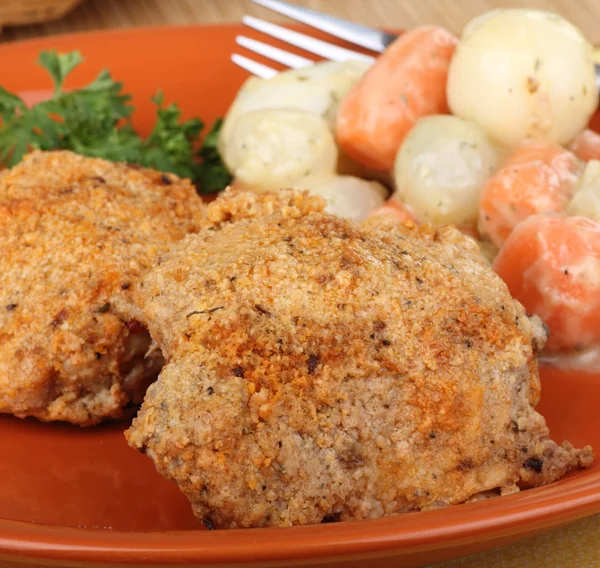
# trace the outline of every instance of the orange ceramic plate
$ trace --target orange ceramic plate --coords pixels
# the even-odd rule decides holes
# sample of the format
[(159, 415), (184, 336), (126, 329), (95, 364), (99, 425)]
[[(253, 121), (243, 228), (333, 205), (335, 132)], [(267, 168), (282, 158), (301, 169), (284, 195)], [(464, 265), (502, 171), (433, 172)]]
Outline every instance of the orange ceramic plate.
[[(193, 517), (187, 502), (174, 485), (160, 478), (150, 461), (128, 447), (122, 434), (126, 424), (106, 424), (89, 430), (0, 416), (0, 562), (12, 567), (41, 564), (80, 566), (153, 564), (242, 565), (262, 566), (325, 565), (343, 562), (345, 566), (416, 566), (464, 555), (527, 537), (600, 510), (600, 461), (588, 470), (573, 474), (556, 484), (510, 496), (452, 508), (367, 521), (281, 529), (262, 529), (212, 532), (204, 530)], [(124, 30), (39, 39), (0, 47), (0, 84), (12, 91), (39, 91), (49, 87), (47, 75), (33, 63), (41, 49), (80, 50), (87, 62), (73, 74), (71, 86), (89, 80), (106, 65), (135, 97), (136, 110), (135, 121), (140, 129), (148, 131), (154, 109), (149, 99), (160, 86), (169, 100), (177, 100), (186, 116), (199, 115), (207, 122), (224, 113), (247, 74), (229, 62), (235, 35), (243, 30), (238, 26)], [(600, 449), (600, 376), (544, 371), (541, 410), (547, 418), (555, 440), (570, 439), (576, 446), (590, 443)]]

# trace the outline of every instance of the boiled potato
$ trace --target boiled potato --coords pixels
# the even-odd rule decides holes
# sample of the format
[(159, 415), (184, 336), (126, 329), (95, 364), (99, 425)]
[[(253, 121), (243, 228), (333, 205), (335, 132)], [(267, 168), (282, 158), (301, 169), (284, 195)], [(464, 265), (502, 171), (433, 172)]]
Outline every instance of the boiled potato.
[(598, 103), (592, 47), (580, 30), (559, 16), (545, 11), (517, 9), (493, 10), (473, 20), (466, 28), (450, 66), (447, 88), (448, 101), (452, 113), (479, 124), (493, 140), (510, 149), (514, 148), (527, 138), (562, 144), (566, 144), (585, 128)]
[(306, 190), (322, 197), (327, 201), (326, 211), (344, 218), (348, 218), (358, 222), (365, 220), (372, 211), (383, 205), (388, 193), (386, 188), (378, 182), (365, 180), (351, 176), (343, 176), (332, 174), (311, 175), (294, 184), (294, 188)]
[(397, 156), (394, 173), (397, 188), (393, 198), (410, 207), (418, 221), (439, 224), (473, 225), (477, 221), (479, 197), (486, 181), (500, 164), (499, 152), (480, 127), (473, 123), (457, 117), (446, 115), (435, 115), (420, 119), (406, 137)]
[(309, 67), (283, 71), (271, 79), (265, 80), (253, 77), (246, 81), (228, 112), (222, 127), (219, 138), (219, 148), (221, 152), (231, 139), (231, 128), (239, 116), (248, 112), (266, 109), (293, 109), (306, 111), (323, 117), (331, 127), (332, 131), (338, 106), (342, 99), (348, 91), (358, 80), (370, 65), (365, 62), (354, 61), (342, 62), (328, 62), (317, 63)]
[(567, 213), (573, 216), (585, 216), (600, 223), (600, 161), (596, 160), (591, 160), (587, 164), (583, 174), (579, 182), (577, 192), (568, 206)]
[(332, 135), (324, 119), (319, 116), (302, 111), (277, 109), (253, 111), (238, 116), (231, 129), (231, 142), (226, 147), (222, 157), (226, 165), (239, 184), (254, 191), (269, 191), (288, 187), (302, 179), (316, 173), (333, 173), (337, 160), (337, 149)]
[(218, 135), (217, 146), (220, 154), (223, 155), (226, 150), (227, 143), (230, 138), (231, 129), (238, 116), (244, 112), (244, 104), (245, 100), (251, 97), (255, 92), (260, 90), (266, 81), (257, 77), (253, 76), (246, 80), (238, 92), (223, 121)]

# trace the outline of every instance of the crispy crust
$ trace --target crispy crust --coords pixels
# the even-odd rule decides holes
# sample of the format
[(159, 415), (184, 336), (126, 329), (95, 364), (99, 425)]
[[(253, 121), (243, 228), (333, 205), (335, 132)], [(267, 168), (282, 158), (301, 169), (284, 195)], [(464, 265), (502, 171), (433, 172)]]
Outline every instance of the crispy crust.
[(63, 420), (82, 425), (93, 424), (105, 418), (119, 418), (129, 401), (139, 397), (145, 378), (133, 368), (150, 343), (144, 329), (124, 321), (113, 313), (114, 302), (132, 295), (141, 276), (172, 243), (197, 228), (203, 214), (201, 201), (190, 183), (171, 175), (58, 151), (31, 153), (22, 163), (0, 175), (0, 254), (2, 269), (0, 276), (0, 412), (36, 417), (42, 420)]
[(571, 468), (591, 464), (591, 449), (578, 451), (568, 444), (560, 447), (550, 440), (544, 419), (532, 409), (539, 399), (540, 386), (534, 349), (544, 345), (544, 330), (537, 318), (529, 318), (480, 256), (476, 244), (453, 229), (370, 223), (362, 227), (321, 212), (322, 202), (292, 191), (277, 196), (225, 195), (210, 206), (206, 214), (214, 225), (183, 240), (148, 274), (135, 296), (144, 320), (168, 361), (157, 382), (149, 388), (144, 404), (127, 435), (130, 444), (151, 457), (160, 473), (177, 483), (190, 500), (196, 515), (217, 527), (279, 526), (364, 518), (451, 505), (494, 491), (505, 493), (554, 481)]

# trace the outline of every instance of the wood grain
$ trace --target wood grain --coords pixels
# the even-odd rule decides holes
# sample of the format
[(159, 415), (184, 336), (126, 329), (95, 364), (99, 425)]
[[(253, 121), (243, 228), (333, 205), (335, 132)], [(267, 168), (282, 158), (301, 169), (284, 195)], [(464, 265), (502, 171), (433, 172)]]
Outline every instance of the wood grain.
[[(500, 7), (527, 7), (549, 9), (561, 14), (580, 27), (593, 43), (600, 44), (600, 2), (596, 0), (336, 0), (294, 0), (299, 4), (370, 25), (392, 28), (406, 28), (421, 24), (439, 24), (458, 34), (470, 19), (487, 10)], [(283, 19), (253, 5), (247, 0), (87, 0), (65, 17), (49, 23), (6, 28), (0, 37), (0, 41), (10, 41), (45, 35), (105, 28), (176, 24), (215, 23), (239, 20), (246, 13), (277, 21)], [(0, 0), (0, 6), (28, 2), (32, 0)]]
[(35, 23), (41, 23), (59, 19), (73, 10), (73, 8), (83, 0), (29, 0), (26, 2), (22, 2), (11, 0), (0, 1), (0, 27), (6, 25), (21, 25)]

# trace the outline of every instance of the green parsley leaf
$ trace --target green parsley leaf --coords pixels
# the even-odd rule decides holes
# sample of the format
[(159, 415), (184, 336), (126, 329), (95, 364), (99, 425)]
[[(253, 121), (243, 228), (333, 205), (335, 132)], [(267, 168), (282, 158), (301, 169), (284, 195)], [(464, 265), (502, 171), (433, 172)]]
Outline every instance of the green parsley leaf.
[(197, 173), (197, 183), (202, 193), (213, 193), (221, 190), (231, 183), (232, 179), (231, 175), (223, 163), (217, 148), (218, 135), (222, 126), (223, 120), (217, 119), (206, 136), (203, 144), (197, 155), (202, 159), (202, 164)]
[(160, 90), (152, 100), (156, 105), (156, 122), (148, 138), (144, 139), (133, 128), (131, 117), (134, 108), (131, 104), (131, 96), (122, 92), (123, 84), (114, 80), (108, 70), (102, 70), (91, 83), (81, 88), (68, 91), (64, 90), (65, 78), (84, 60), (78, 51), (61, 54), (53, 50), (40, 53), (39, 62), (49, 73), (54, 84), (53, 98), (28, 108), (18, 96), (0, 87), (0, 164), (10, 167), (19, 162), (25, 154), (33, 149), (47, 150), (66, 149), (88, 156), (133, 163), (190, 178), (202, 194), (222, 190), (232, 180), (219, 155), (216, 144), (221, 121), (216, 121), (206, 137), (204, 144), (200, 144), (203, 124), (197, 117), (182, 121), (180, 108), (174, 103), (164, 106), (164, 96)]
[(9, 92), (7, 90), (0, 86), (0, 116), (3, 121), (9, 121), (13, 119), (18, 112), (22, 112), (26, 110), (26, 106), (20, 97)]
[(65, 79), (69, 73), (83, 61), (81, 54), (77, 51), (62, 54), (58, 54), (55, 50), (41, 52), (38, 62), (43, 67), (49, 72), (54, 83), (54, 91), (55, 95), (61, 93)]
[(150, 135), (143, 145), (143, 151), (144, 155), (141, 164), (160, 170), (174, 173), (195, 180), (197, 164), (194, 159), (194, 146), (198, 139), (204, 125), (197, 117), (181, 123), (181, 110), (174, 104), (162, 108), (163, 94), (160, 90), (152, 100), (157, 106), (157, 121)]

